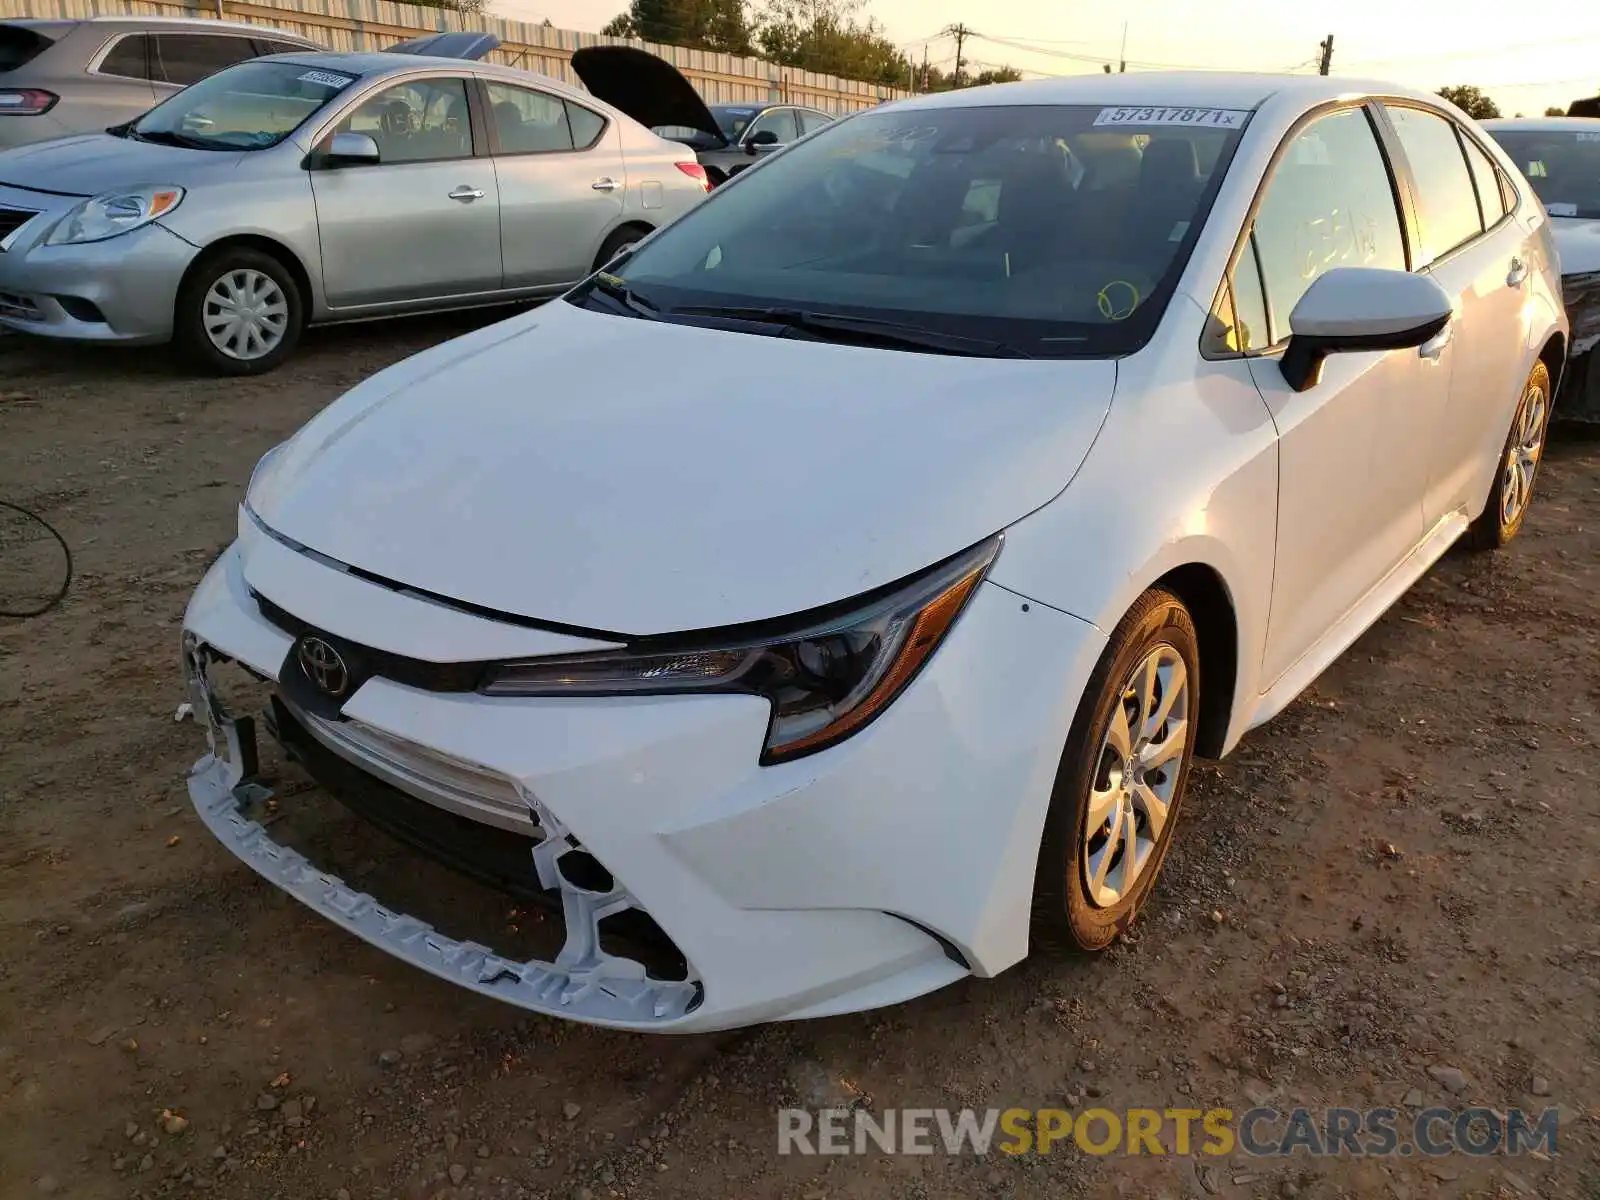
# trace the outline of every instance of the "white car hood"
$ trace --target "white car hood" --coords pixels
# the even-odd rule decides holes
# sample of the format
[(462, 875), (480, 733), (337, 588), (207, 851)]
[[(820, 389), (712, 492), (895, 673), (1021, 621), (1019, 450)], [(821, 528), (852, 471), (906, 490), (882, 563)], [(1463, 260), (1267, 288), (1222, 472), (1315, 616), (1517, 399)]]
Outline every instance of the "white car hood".
[(1600, 271), (1600, 220), (1553, 217), (1551, 221), (1551, 232), (1558, 252), (1562, 276), (1583, 274)]
[(837, 602), (916, 572), (986, 537), (1049, 501), (1069, 482), (1098, 434), (1116, 383), (1113, 361), (978, 359), (851, 347), (697, 328), (592, 312), (559, 302), (428, 351), (367, 380), (316, 417), (256, 474), (248, 502), (268, 527), (329, 557), (410, 587), (521, 616), (633, 637), (770, 619)]

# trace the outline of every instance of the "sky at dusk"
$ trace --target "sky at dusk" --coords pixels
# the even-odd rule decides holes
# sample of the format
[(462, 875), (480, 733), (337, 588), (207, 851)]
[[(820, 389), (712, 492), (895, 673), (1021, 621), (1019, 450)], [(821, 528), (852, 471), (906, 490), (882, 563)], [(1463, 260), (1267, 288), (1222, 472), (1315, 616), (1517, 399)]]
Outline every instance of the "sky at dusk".
[[(1011, 64), (1033, 75), (1100, 71), (1102, 61), (1117, 62), (1126, 21), (1128, 70), (1173, 66), (1228, 70), (1314, 71), (1319, 42), (1331, 31), (1335, 36), (1334, 73), (1391, 79), (1433, 90), (1448, 84), (1476, 84), (1494, 98), (1504, 113), (1540, 114), (1545, 107), (1600, 93), (1600, 4), (1562, 6), (1559, 12), (1540, 6), (1466, 4), (1456, 0), (1344, 0), (1332, 8), (1267, 0), (1140, 0), (1116, 5), (1069, 0), (870, 0), (867, 9), (911, 57), (949, 68), (953, 64), (954, 42), (934, 35), (945, 26), (960, 21), (984, 36), (967, 41), (966, 58), (976, 66)], [(594, 31), (626, 6), (626, 0), (490, 0), (492, 12), (515, 19), (550, 20), (559, 27)]]

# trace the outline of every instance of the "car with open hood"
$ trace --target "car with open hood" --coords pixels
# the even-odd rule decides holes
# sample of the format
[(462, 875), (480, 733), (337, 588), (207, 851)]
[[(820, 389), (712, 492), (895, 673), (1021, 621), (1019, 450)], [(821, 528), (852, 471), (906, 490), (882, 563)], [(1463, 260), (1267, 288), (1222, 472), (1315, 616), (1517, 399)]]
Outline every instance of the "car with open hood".
[(707, 105), (686, 77), (668, 62), (639, 48), (621, 45), (602, 45), (581, 48), (573, 53), (572, 67), (586, 87), (662, 135), (692, 147), (714, 188), (766, 156), (829, 124), (836, 117), (818, 108), (784, 102), (742, 102)]
[(1588, 117), (1490, 119), (1483, 126), (1520, 168), (1549, 213), (1560, 262), (1565, 303), (1572, 330), (1569, 372), (1555, 411), (1556, 418), (1600, 424), (1600, 315), (1600, 119)]
[[(1548, 217), (1507, 156), (1466, 116), (1427, 92), (1344, 78), (1141, 73), (1046, 80), (918, 97), (851, 115), (771, 157), (553, 303), (443, 344), (364, 380), (259, 461), (239, 506), (237, 539), (203, 577), (184, 615), (183, 668), (210, 745), (187, 781), (198, 817), (234, 856), (341, 929), (444, 979), (535, 1012), (630, 1029), (687, 1032), (888, 1005), (1020, 962), (1034, 932), (1083, 951), (1104, 948), (1132, 925), (1175, 838), (1193, 757), (1222, 755), (1292, 701), (1453, 544), (1502, 547), (1528, 515), (1567, 335)], [(341, 879), (307, 827), (331, 796), (440, 862), (548, 912), (549, 954), (464, 937), (449, 885), (407, 890), (405, 908)], [(323, 785), (270, 802), (255, 731), (264, 728)], [(711, 358), (732, 364), (738, 386), (712, 387), (689, 365)]]
[(270, 370), (288, 357), (306, 325), (545, 298), (564, 291), (618, 253), (697, 205), (708, 192), (706, 173), (685, 146), (657, 136), (611, 105), (552, 79), (480, 61), (498, 42), (491, 34), (433, 34), (382, 53), (296, 52), (236, 64), (176, 94), (142, 116), (102, 131), (0, 151), (0, 325), (41, 337), (105, 344), (174, 343), (212, 372), (244, 374)]

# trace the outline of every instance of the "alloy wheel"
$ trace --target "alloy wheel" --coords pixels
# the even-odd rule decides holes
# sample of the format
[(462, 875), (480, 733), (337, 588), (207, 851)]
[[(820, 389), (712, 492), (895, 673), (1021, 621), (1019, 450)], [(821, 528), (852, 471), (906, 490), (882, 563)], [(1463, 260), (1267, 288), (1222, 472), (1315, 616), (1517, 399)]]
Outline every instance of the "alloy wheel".
[(1522, 515), (1531, 500), (1533, 484), (1544, 443), (1548, 413), (1548, 399), (1543, 388), (1536, 385), (1528, 388), (1519, 407), (1514, 430), (1503, 466), (1503, 486), (1501, 490), (1501, 521), (1503, 526), (1513, 525)]
[(207, 338), (218, 351), (229, 358), (241, 361), (252, 361), (269, 355), (282, 343), (289, 324), (289, 304), (282, 288), (269, 274), (250, 268), (229, 270), (215, 281), (205, 295), (202, 307), (202, 321)]
[(1175, 647), (1163, 643), (1153, 648), (1125, 679), (1098, 752), (1081, 840), (1080, 859), (1089, 900), (1098, 907), (1112, 906), (1128, 895), (1153, 859), (1167, 825), (1181, 775), (1188, 738), (1189, 682), (1185, 662)]

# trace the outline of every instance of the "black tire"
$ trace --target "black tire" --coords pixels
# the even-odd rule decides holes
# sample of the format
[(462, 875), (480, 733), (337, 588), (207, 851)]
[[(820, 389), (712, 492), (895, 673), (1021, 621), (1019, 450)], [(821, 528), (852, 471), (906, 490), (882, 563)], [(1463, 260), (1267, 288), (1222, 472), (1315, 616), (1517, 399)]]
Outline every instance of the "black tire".
[[(1504, 546), (1514, 538), (1522, 526), (1529, 508), (1546, 441), (1553, 404), (1548, 370), (1543, 361), (1536, 363), (1522, 391), (1497, 463), (1495, 474), (1484, 508), (1469, 528), (1462, 542), (1470, 551), (1491, 551)], [(1518, 481), (1514, 481), (1513, 451), (1520, 444), (1526, 445), (1529, 436), (1536, 438), (1537, 447), (1532, 456), (1531, 468), (1518, 474)], [(1530, 409), (1536, 405), (1539, 411), (1530, 417)], [(1513, 490), (1521, 492), (1520, 496), (1513, 496)]]
[[(1172, 841), (1187, 784), (1198, 722), (1201, 680), (1197, 635), (1189, 612), (1175, 595), (1159, 587), (1146, 592), (1118, 624), (1093, 673), (1078, 708), (1058, 772), (1045, 824), (1035, 882), (1034, 927), (1036, 941), (1086, 953), (1102, 949), (1128, 928), (1153, 887)], [(1152, 655), (1169, 652), (1183, 663), (1188, 686), (1183, 696), (1186, 737), (1175, 762), (1142, 777), (1161, 788), (1171, 784), (1165, 819), (1128, 887), (1111, 903), (1098, 902), (1090, 890), (1089, 865), (1096, 841), (1109, 861), (1102, 880), (1109, 885), (1123, 858), (1111, 850), (1105, 834), (1115, 816), (1091, 832), (1086, 829), (1092, 790), (1116, 792), (1118, 778), (1139, 778), (1104, 760), (1120, 757), (1105, 744), (1117, 708), (1127, 712), (1130, 680)], [(1159, 747), (1166, 739), (1160, 736), (1149, 743)], [(1133, 828), (1149, 829), (1139, 818)]]
[[(304, 298), (292, 272), (277, 257), (247, 246), (226, 246), (203, 256), (190, 270), (181, 286), (175, 308), (174, 342), (189, 361), (208, 373), (232, 376), (258, 375), (274, 370), (295, 350), (303, 330), (305, 319)], [(256, 357), (243, 357), (223, 352), (206, 333), (206, 322), (211, 288), (228, 277), (249, 278), (249, 272), (269, 278), (282, 294), (284, 306), (283, 326), (272, 348)]]
[(641, 226), (622, 226), (611, 233), (602, 245), (596, 257), (592, 270), (599, 271), (610, 263), (625, 249), (645, 238), (651, 231)]

